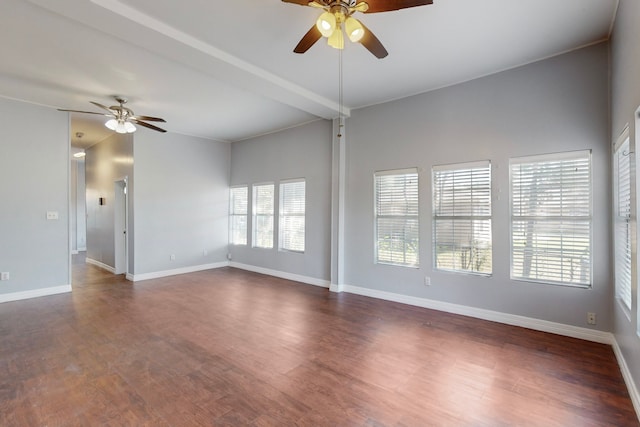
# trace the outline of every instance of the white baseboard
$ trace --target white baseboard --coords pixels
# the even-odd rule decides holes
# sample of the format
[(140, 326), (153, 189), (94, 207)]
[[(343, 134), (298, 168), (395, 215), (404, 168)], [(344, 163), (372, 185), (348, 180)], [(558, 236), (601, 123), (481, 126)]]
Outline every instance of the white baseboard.
[(51, 287), (19, 292), (10, 293), (6, 294), (0, 294), (0, 303), (15, 301), (59, 294), (68, 293), (72, 291), (71, 285), (62, 285), (64, 286)]
[(631, 373), (617, 341), (614, 340), (612, 346), (622, 374), (630, 396), (637, 415), (640, 421), (640, 393), (638, 389), (635, 384), (633, 377)]
[(348, 285), (334, 285), (337, 293), (341, 291), (420, 307), (492, 321), (496, 322), (575, 338), (612, 345), (615, 341), (612, 333), (585, 328), (521, 316), (450, 303), (388, 292)]
[(227, 260), (223, 262), (206, 264), (161, 271), (148, 273), (136, 274), (131, 274), (127, 273), (126, 279), (134, 282), (159, 278), (202, 271), (206, 270), (215, 269), (228, 266), (229, 264)]
[(115, 274), (115, 268), (96, 260), (87, 257), (85, 261), (86, 263), (94, 265), (109, 272), (113, 274)]
[(303, 283), (326, 288), (330, 288), (330, 282), (326, 280), (314, 278), (306, 276), (275, 270), (234, 262), (233, 261), (228, 264), (231, 267), (249, 271), (272, 276)]
[(335, 284), (331, 283), (329, 287), (330, 292), (334, 292), (339, 293), (344, 291), (344, 285)]

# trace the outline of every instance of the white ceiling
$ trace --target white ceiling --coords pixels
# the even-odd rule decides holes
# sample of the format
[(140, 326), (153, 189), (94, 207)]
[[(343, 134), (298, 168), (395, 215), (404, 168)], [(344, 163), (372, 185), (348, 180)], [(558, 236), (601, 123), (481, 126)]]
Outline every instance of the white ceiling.
[[(0, 96), (53, 107), (97, 111), (90, 100), (113, 106), (112, 95), (129, 97), (129, 106), (138, 114), (165, 117), (167, 131), (232, 142), (338, 114), (339, 52), (320, 41), (302, 56), (291, 51), (319, 15), (319, 10), (273, 0), (11, 0), (0, 1)], [(603, 41), (609, 37), (618, 2), (614, 0), (435, 0), (434, 4), (394, 12), (358, 15), (390, 51), (387, 58), (378, 60), (360, 45), (347, 42), (343, 52), (344, 104), (347, 110), (385, 102), (476, 78)], [(87, 146), (109, 135), (100, 116), (72, 114), (73, 132), (84, 131), (83, 143)]]

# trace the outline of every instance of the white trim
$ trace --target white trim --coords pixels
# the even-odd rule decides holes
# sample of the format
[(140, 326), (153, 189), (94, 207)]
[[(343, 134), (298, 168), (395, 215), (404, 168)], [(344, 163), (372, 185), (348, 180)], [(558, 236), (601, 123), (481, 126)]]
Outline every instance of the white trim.
[(215, 269), (225, 267), (230, 264), (226, 261), (222, 262), (185, 267), (175, 269), (139, 274), (127, 274), (125, 279), (135, 282), (171, 276), (190, 273), (207, 270)]
[(432, 166), (432, 171), (452, 171), (473, 169), (489, 167), (491, 166), (491, 160), (479, 160), (481, 161), (476, 161), (457, 163), (441, 164)]
[(279, 183), (280, 185), (283, 184), (299, 182), (306, 182), (306, 178), (304, 177), (299, 177), (301, 178), (296, 178), (284, 179), (280, 180)]
[(85, 261), (88, 264), (92, 264), (113, 274), (115, 274), (115, 270), (114, 267), (108, 265), (96, 260), (87, 257)]
[(612, 344), (613, 350), (617, 360), (623, 377), (625, 382), (639, 421), (640, 421), (640, 393), (634, 382), (633, 377), (631, 373), (621, 350), (615, 338)]
[(68, 293), (72, 291), (71, 285), (62, 285), (64, 286), (51, 287), (19, 292), (10, 293), (6, 294), (0, 294), (0, 303), (22, 300), (39, 297), (59, 294)]
[(630, 124), (626, 123), (625, 127), (614, 143), (614, 145), (613, 149), (614, 153), (619, 150), (622, 145), (629, 140), (630, 140), (629, 125)]
[(344, 291), (344, 285), (331, 283), (329, 287), (329, 290), (332, 292), (339, 293)]
[(514, 157), (509, 159), (510, 166), (515, 165), (561, 160), (568, 160), (581, 159), (588, 156), (591, 160), (592, 152), (591, 148), (584, 150), (580, 150), (552, 153)]
[(581, 339), (589, 341), (612, 345), (615, 340), (611, 333), (532, 318), (450, 303), (377, 290), (348, 285), (343, 286), (344, 292), (416, 306), (456, 314), (472, 317), (535, 330)]
[(418, 167), (411, 167), (409, 168), (397, 169), (393, 169), (377, 171), (374, 172), (374, 177), (379, 176), (399, 175), (412, 174), (416, 174), (420, 173)]
[(78, 250), (72, 250), (71, 253), (72, 255), (76, 255), (78, 254)]
[(234, 262), (229, 262), (228, 266), (235, 268), (281, 278), (307, 284), (326, 288), (330, 288), (330, 281), (286, 272), (259, 267), (251, 265)]

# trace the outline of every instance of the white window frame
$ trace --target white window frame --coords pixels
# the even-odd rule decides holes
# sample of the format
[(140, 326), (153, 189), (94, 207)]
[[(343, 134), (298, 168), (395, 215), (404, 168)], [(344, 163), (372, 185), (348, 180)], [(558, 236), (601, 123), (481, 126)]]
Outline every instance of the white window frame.
[[(248, 208), (249, 204), (248, 185), (239, 185), (230, 187), (229, 206), (229, 241), (230, 245), (243, 246), (247, 246), (248, 226)], [(244, 189), (244, 195), (245, 203), (244, 210), (240, 209), (236, 213), (235, 194), (233, 192)], [(236, 230), (236, 219), (241, 219), (244, 218), (244, 230), (242, 229)], [(244, 239), (236, 240), (236, 237), (243, 234)]]
[[(633, 270), (635, 278), (632, 282), (632, 299), (635, 294), (635, 301), (632, 300), (632, 307), (635, 302), (636, 314), (636, 335), (640, 339), (640, 298), (638, 290), (640, 289), (638, 282), (638, 255), (637, 251), (638, 233), (637, 221), (638, 203), (638, 190), (640, 186), (638, 182), (639, 177), (637, 172), (638, 158), (637, 148), (640, 146), (640, 106), (635, 110), (635, 130), (632, 148), (631, 169), (631, 175), (632, 185), (631, 189), (632, 211), (632, 253), (636, 252), (636, 257), (632, 260)], [(633, 291), (635, 286), (635, 293)]]
[[(274, 233), (275, 187), (273, 182), (252, 184), (252, 248), (273, 249), (274, 245)], [(271, 210), (264, 210), (260, 200), (257, 199), (260, 197), (260, 187), (271, 187), (271, 198), (270, 202)], [(262, 242), (265, 237), (267, 238), (267, 243)], [(265, 224), (267, 224), (265, 229)]]
[[(306, 248), (306, 180), (303, 178), (297, 178), (280, 181), (279, 194), (279, 238), (278, 243), (280, 251), (304, 253)], [(292, 184), (298, 184), (303, 183), (303, 188), (304, 198), (302, 206), (302, 210), (294, 210), (290, 205), (288, 208), (286, 197), (288, 193), (285, 187)], [(296, 235), (301, 233), (302, 246), (293, 247), (288, 245), (291, 240), (289, 234)], [(302, 229), (291, 227), (292, 223), (299, 222), (300, 218), (302, 221)], [(290, 218), (293, 222), (289, 221)]]
[[(492, 198), (491, 186), (492, 180), (491, 161), (481, 161), (432, 166), (432, 212), (433, 268), (436, 270), (484, 276), (492, 276)], [(443, 266), (447, 259), (443, 256), (439, 263), (440, 246), (448, 246), (451, 259), (449, 265)], [(438, 241), (438, 235), (449, 234), (449, 241)], [(474, 176), (478, 178), (474, 184)]]
[[(577, 151), (511, 158), (509, 171), (510, 175), (510, 254), (511, 260), (510, 265), (511, 279), (514, 280), (556, 285), (579, 288), (591, 288), (593, 281), (593, 223), (592, 218), (593, 178), (591, 150)], [(560, 215), (554, 216), (546, 215), (524, 216), (514, 212), (514, 167), (527, 164), (545, 164), (580, 160), (586, 160), (588, 164), (588, 186), (587, 215)], [(540, 265), (544, 267), (543, 259), (559, 261), (561, 266), (556, 274), (564, 274), (567, 270), (571, 273), (577, 271), (576, 277), (585, 278), (585, 283), (578, 281), (557, 280), (536, 277), (531, 275), (517, 274), (514, 267), (514, 242), (515, 236), (514, 225), (515, 221), (524, 222), (532, 229), (525, 238), (537, 241), (539, 236), (551, 233), (547, 230), (553, 230), (554, 238), (561, 238), (560, 248), (545, 248), (545, 240), (539, 245), (534, 243), (531, 250), (523, 250), (523, 256), (527, 252), (531, 254), (532, 270), (538, 270), (533, 265)], [(564, 230), (557, 227), (563, 222), (568, 223), (573, 222), (574, 228), (587, 223), (588, 255), (577, 257), (572, 255), (571, 246), (572, 240), (568, 237), (565, 251), (564, 234), (557, 234), (559, 230)], [(585, 277), (583, 263), (588, 262), (588, 277)], [(565, 261), (569, 261), (569, 267), (565, 268)], [(545, 229), (544, 224), (554, 228)], [(522, 270), (526, 269), (522, 260)]]
[(629, 319), (632, 306), (632, 275), (631, 231), (631, 159), (629, 129), (627, 126), (613, 146), (613, 186), (614, 204), (613, 208), (614, 228), (614, 261), (615, 283), (615, 296)]
[[(419, 268), (419, 176), (417, 168), (410, 168), (394, 170), (380, 171), (374, 173), (374, 239), (375, 245), (374, 263), (379, 264), (391, 265), (414, 268)], [(400, 176), (402, 175), (411, 175), (411, 178), (415, 180), (415, 213), (410, 213), (389, 215), (379, 213), (379, 191), (378, 193), (379, 180), (392, 176)], [(399, 232), (404, 233), (404, 237), (400, 241), (403, 247), (401, 254), (402, 260), (394, 260), (392, 253), (397, 251), (386, 251), (388, 256), (384, 257), (380, 255), (384, 253), (380, 246), (388, 246), (398, 242), (398, 239), (381, 239), (380, 232), (380, 222), (399, 219), (401, 223), (404, 218), (404, 224)], [(408, 248), (412, 245), (412, 241), (407, 241), (407, 232), (412, 233), (415, 237), (415, 247), (413, 251), (415, 255), (415, 262), (407, 260)], [(380, 244), (384, 241), (384, 245)], [(414, 233), (411, 232), (415, 229)]]

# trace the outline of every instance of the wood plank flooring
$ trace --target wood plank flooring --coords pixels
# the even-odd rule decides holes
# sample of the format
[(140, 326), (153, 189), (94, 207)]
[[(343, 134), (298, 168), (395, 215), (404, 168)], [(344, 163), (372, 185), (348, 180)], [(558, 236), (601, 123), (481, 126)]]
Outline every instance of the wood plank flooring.
[(80, 262), (74, 265), (74, 292), (68, 294), (0, 304), (0, 426), (489, 426), (640, 426), (613, 354), (609, 346), (348, 294), (334, 294), (325, 289), (228, 268), (133, 283)]

